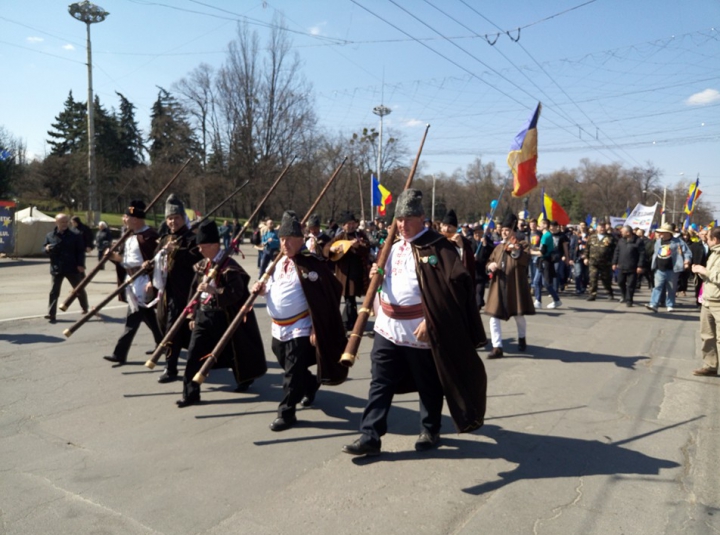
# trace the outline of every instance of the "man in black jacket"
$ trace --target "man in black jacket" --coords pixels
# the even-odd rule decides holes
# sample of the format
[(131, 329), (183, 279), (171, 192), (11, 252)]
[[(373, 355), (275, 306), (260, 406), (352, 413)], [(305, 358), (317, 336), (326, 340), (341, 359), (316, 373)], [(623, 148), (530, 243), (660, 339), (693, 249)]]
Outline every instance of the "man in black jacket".
[[(52, 279), (52, 287), (50, 292), (48, 314), (44, 317), (52, 323), (56, 323), (56, 310), (63, 279), (66, 278), (74, 288), (83, 280), (85, 268), (85, 249), (82, 236), (75, 231), (69, 228), (70, 219), (66, 214), (58, 213), (55, 219), (56, 225), (54, 230), (46, 235), (44, 246), (44, 250), (50, 257), (50, 271)], [(84, 313), (88, 311), (88, 301), (85, 289), (77, 296)]]
[(631, 226), (624, 226), (621, 230), (621, 237), (617, 244), (613, 255), (612, 266), (613, 271), (618, 269), (618, 284), (620, 288), (622, 296), (620, 302), (625, 302), (627, 307), (632, 307), (634, 294), (636, 287), (637, 275), (642, 273), (645, 260), (645, 247), (643, 241), (633, 234)]

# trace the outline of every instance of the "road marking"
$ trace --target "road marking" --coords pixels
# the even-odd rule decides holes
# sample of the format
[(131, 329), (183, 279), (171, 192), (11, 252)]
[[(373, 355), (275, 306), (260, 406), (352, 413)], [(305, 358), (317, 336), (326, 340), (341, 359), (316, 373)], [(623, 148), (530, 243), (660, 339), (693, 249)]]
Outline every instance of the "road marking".
[[(21, 317), (12, 318), (4, 319), (0, 319), (0, 323), (29, 319), (44, 318), (45, 314), (40, 314), (42, 315), (37, 315)], [(116, 305), (118, 306), (105, 307), (101, 310), (111, 310), (125, 308), (128, 306), (126, 305)], [(80, 312), (64, 312), (56, 315), (56, 317), (67, 316), (77, 314), (83, 314)]]

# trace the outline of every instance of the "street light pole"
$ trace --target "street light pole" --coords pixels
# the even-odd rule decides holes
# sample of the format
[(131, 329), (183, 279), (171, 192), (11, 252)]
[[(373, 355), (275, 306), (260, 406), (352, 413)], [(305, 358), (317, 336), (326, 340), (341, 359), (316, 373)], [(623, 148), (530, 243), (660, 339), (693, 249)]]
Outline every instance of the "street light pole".
[(88, 97), (87, 102), (88, 132), (88, 173), (89, 177), (88, 190), (88, 205), (87, 220), (90, 225), (96, 226), (100, 219), (100, 209), (98, 201), (95, 161), (95, 143), (94, 110), (92, 78), (92, 57), (90, 24), (104, 21), (109, 13), (102, 8), (84, 0), (83, 2), (71, 4), (68, 8), (69, 13), (76, 19), (86, 24), (87, 38)]
[(666, 218), (666, 200), (667, 188), (665, 185), (662, 199), (657, 193), (647, 190), (643, 190), (643, 194), (649, 194), (653, 195), (657, 198), (662, 202), (661, 225), (665, 224)]
[(373, 108), (373, 113), (380, 117), (379, 140), (378, 152), (377, 169), (377, 175), (378, 183), (381, 183), (382, 177), (381, 178), (382, 158), (383, 136), (383, 117), (390, 114), (392, 110), (382, 104)]
[(436, 176), (437, 175), (433, 174), (432, 198), (431, 218), (431, 221), (434, 225), (435, 219), (435, 194), (436, 188), (435, 190), (436, 182)]

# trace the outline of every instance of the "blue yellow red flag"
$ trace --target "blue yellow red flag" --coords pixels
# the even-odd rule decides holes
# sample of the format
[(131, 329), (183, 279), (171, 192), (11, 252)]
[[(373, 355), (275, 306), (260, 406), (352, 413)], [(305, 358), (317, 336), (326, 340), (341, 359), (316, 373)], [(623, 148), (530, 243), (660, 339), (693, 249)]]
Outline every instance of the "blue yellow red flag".
[(695, 183), (690, 185), (689, 191), (684, 210), (688, 215), (692, 214), (696, 206), (698, 200), (702, 193), (702, 192), (699, 188), (699, 176)]
[(538, 154), (537, 149), (538, 136), (537, 129), (537, 125), (542, 107), (539, 102), (536, 109), (523, 128), (515, 137), (512, 144), (508, 155), (507, 162), (513, 174), (513, 185), (512, 196), (517, 197), (525, 195), (538, 185), (536, 173), (537, 161)]
[(392, 196), (390, 191), (382, 185), (374, 175), (371, 175), (372, 187), (372, 206), (380, 208), (378, 210), (379, 215), (384, 216), (386, 215), (386, 208), (392, 201)]

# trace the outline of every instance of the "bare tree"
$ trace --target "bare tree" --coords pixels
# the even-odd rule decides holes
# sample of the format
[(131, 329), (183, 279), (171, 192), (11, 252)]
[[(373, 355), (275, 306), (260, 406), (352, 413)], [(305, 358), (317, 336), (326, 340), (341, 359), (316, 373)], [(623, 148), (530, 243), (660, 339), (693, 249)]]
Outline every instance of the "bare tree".
[(243, 24), (239, 24), (237, 38), (229, 44), (227, 61), (220, 70), (216, 81), (218, 114), (220, 118), (218, 129), (220, 140), (215, 148), (225, 151), (228, 175), (234, 184), (246, 179), (252, 180), (245, 192), (245, 208), (249, 209), (265, 191), (276, 173), (292, 155), (301, 151), (305, 139), (315, 129), (316, 119), (311, 105), (310, 90), (300, 71), (301, 64), (297, 54), (291, 56), (291, 44), (281, 19), (277, 18), (267, 47), (261, 50), (258, 35)]

